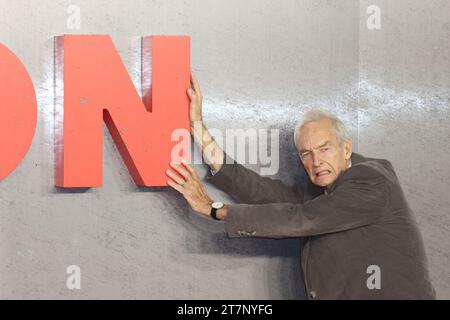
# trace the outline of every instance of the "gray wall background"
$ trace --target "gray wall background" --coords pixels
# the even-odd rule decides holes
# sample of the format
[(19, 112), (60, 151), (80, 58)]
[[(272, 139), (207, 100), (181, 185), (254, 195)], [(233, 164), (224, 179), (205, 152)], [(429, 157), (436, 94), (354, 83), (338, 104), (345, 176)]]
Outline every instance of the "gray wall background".
[[(113, 299), (157, 298), (212, 299), (295, 299), (304, 297), (299, 266), (299, 240), (228, 240), (221, 224), (201, 218), (190, 211), (181, 197), (171, 190), (136, 188), (109, 136), (105, 131), (104, 158), (104, 187), (81, 192), (74, 190), (55, 190), (53, 182), (53, 36), (69, 33), (111, 35), (138, 89), (139, 85), (139, 36), (155, 34), (186, 34), (191, 36), (192, 68), (200, 79), (204, 95), (204, 115), (208, 126), (216, 128), (276, 128), (281, 130), (279, 178), (291, 184), (302, 178), (292, 143), (291, 131), (296, 121), (306, 109), (314, 106), (330, 110), (341, 116), (351, 129), (355, 150), (368, 156), (387, 158), (393, 162), (422, 231), (429, 259), (431, 275), (439, 298), (450, 298), (450, 253), (450, 206), (447, 189), (450, 178), (449, 162), (450, 68), (450, 1), (391, 0), (379, 1), (351, 0), (215, 1), (50, 1), (0, 0), (0, 41), (19, 56), (34, 81), (39, 106), (38, 127), (30, 151), (18, 169), (0, 184), (0, 298)], [(67, 290), (66, 285), (66, 267), (73, 264), (81, 267), (82, 290)], [(381, 30), (368, 30), (366, 8), (373, 3), (381, 8)], [(73, 3), (81, 8), (81, 29), (67, 29), (67, 7)], [(227, 200), (226, 194), (208, 187), (214, 198)]]

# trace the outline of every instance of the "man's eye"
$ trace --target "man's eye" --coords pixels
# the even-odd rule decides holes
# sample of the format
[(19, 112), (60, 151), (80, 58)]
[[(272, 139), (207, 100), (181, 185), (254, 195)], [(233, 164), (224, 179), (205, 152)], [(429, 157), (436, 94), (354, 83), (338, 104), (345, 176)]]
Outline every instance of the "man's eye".
[(301, 158), (303, 159), (307, 158), (308, 155), (309, 157), (309, 153), (303, 153), (305, 154), (301, 154)]
[(324, 152), (330, 149), (327, 147), (325, 147), (320, 149), (322, 150), (320, 151)]

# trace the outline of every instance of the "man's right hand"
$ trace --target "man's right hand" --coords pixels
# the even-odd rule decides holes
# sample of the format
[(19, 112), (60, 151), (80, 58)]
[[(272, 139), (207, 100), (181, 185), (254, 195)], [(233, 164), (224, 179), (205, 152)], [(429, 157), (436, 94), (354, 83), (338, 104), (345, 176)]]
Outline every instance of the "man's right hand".
[(208, 165), (215, 171), (219, 171), (223, 164), (225, 156), (223, 151), (215, 141), (203, 123), (202, 112), (202, 95), (198, 81), (191, 71), (191, 85), (187, 92), (190, 99), (190, 130), (195, 142), (202, 151), (203, 157)]

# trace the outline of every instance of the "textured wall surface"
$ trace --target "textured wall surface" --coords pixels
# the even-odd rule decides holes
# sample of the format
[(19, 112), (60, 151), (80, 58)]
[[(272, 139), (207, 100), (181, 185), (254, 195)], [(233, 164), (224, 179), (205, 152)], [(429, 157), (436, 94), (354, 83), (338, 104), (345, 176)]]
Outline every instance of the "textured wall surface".
[[(203, 85), (205, 121), (210, 128), (268, 128), (280, 130), (280, 172), (276, 175), (291, 184), (302, 178), (292, 143), (291, 131), (296, 119), (309, 107), (316, 106), (333, 111), (342, 117), (351, 129), (355, 150), (370, 156), (387, 158), (394, 163), (423, 233), (434, 282), (440, 297), (450, 298), (449, 273), (446, 269), (450, 261), (448, 250), (450, 239), (449, 203), (445, 193), (449, 178), (449, 75), (449, 1), (344, 1), (334, 0), (236, 1), (50, 1), (0, 0), (0, 41), (16, 53), (26, 66), (34, 82), (39, 108), (37, 131), (29, 153), (18, 169), (0, 184), (0, 298), (113, 298), (291, 299), (304, 297), (299, 269), (299, 240), (228, 240), (221, 224), (201, 218), (190, 211), (181, 197), (171, 190), (136, 188), (107, 132), (104, 145), (104, 187), (80, 191), (54, 189), (53, 183), (53, 36), (67, 33), (111, 35), (136, 85), (139, 90), (140, 48), (139, 36), (155, 34), (186, 34), (191, 36), (191, 65)], [(66, 267), (74, 264), (81, 267), (82, 290), (67, 290), (66, 285)], [(376, 3), (381, 9), (381, 30), (366, 29), (366, 6)], [(81, 9), (81, 29), (67, 28), (67, 9), (72, 3)], [(208, 187), (213, 198), (227, 200), (226, 194)]]

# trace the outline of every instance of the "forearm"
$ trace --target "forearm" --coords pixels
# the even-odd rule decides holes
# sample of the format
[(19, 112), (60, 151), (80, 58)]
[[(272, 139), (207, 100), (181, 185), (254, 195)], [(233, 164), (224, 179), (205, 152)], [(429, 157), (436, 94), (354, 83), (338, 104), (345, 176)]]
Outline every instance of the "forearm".
[(311, 236), (344, 231), (379, 223), (385, 219), (391, 223), (393, 217), (389, 207), (390, 199), (390, 181), (374, 170), (363, 166), (355, 167), (352, 171), (343, 177), (339, 184), (332, 193), (320, 195), (311, 200), (300, 203), (292, 203), (288, 202), (280, 203), (254, 204), (233, 204), (228, 207), (226, 221), (226, 230), (229, 236), (233, 237), (240, 236), (247, 236), (271, 238), (281, 238)]
[(224, 160), (224, 152), (210, 134), (208, 130), (204, 125), (203, 121), (191, 121), (190, 130), (195, 142), (201, 151), (204, 159), (211, 169), (218, 171), (220, 170), (223, 164)]

